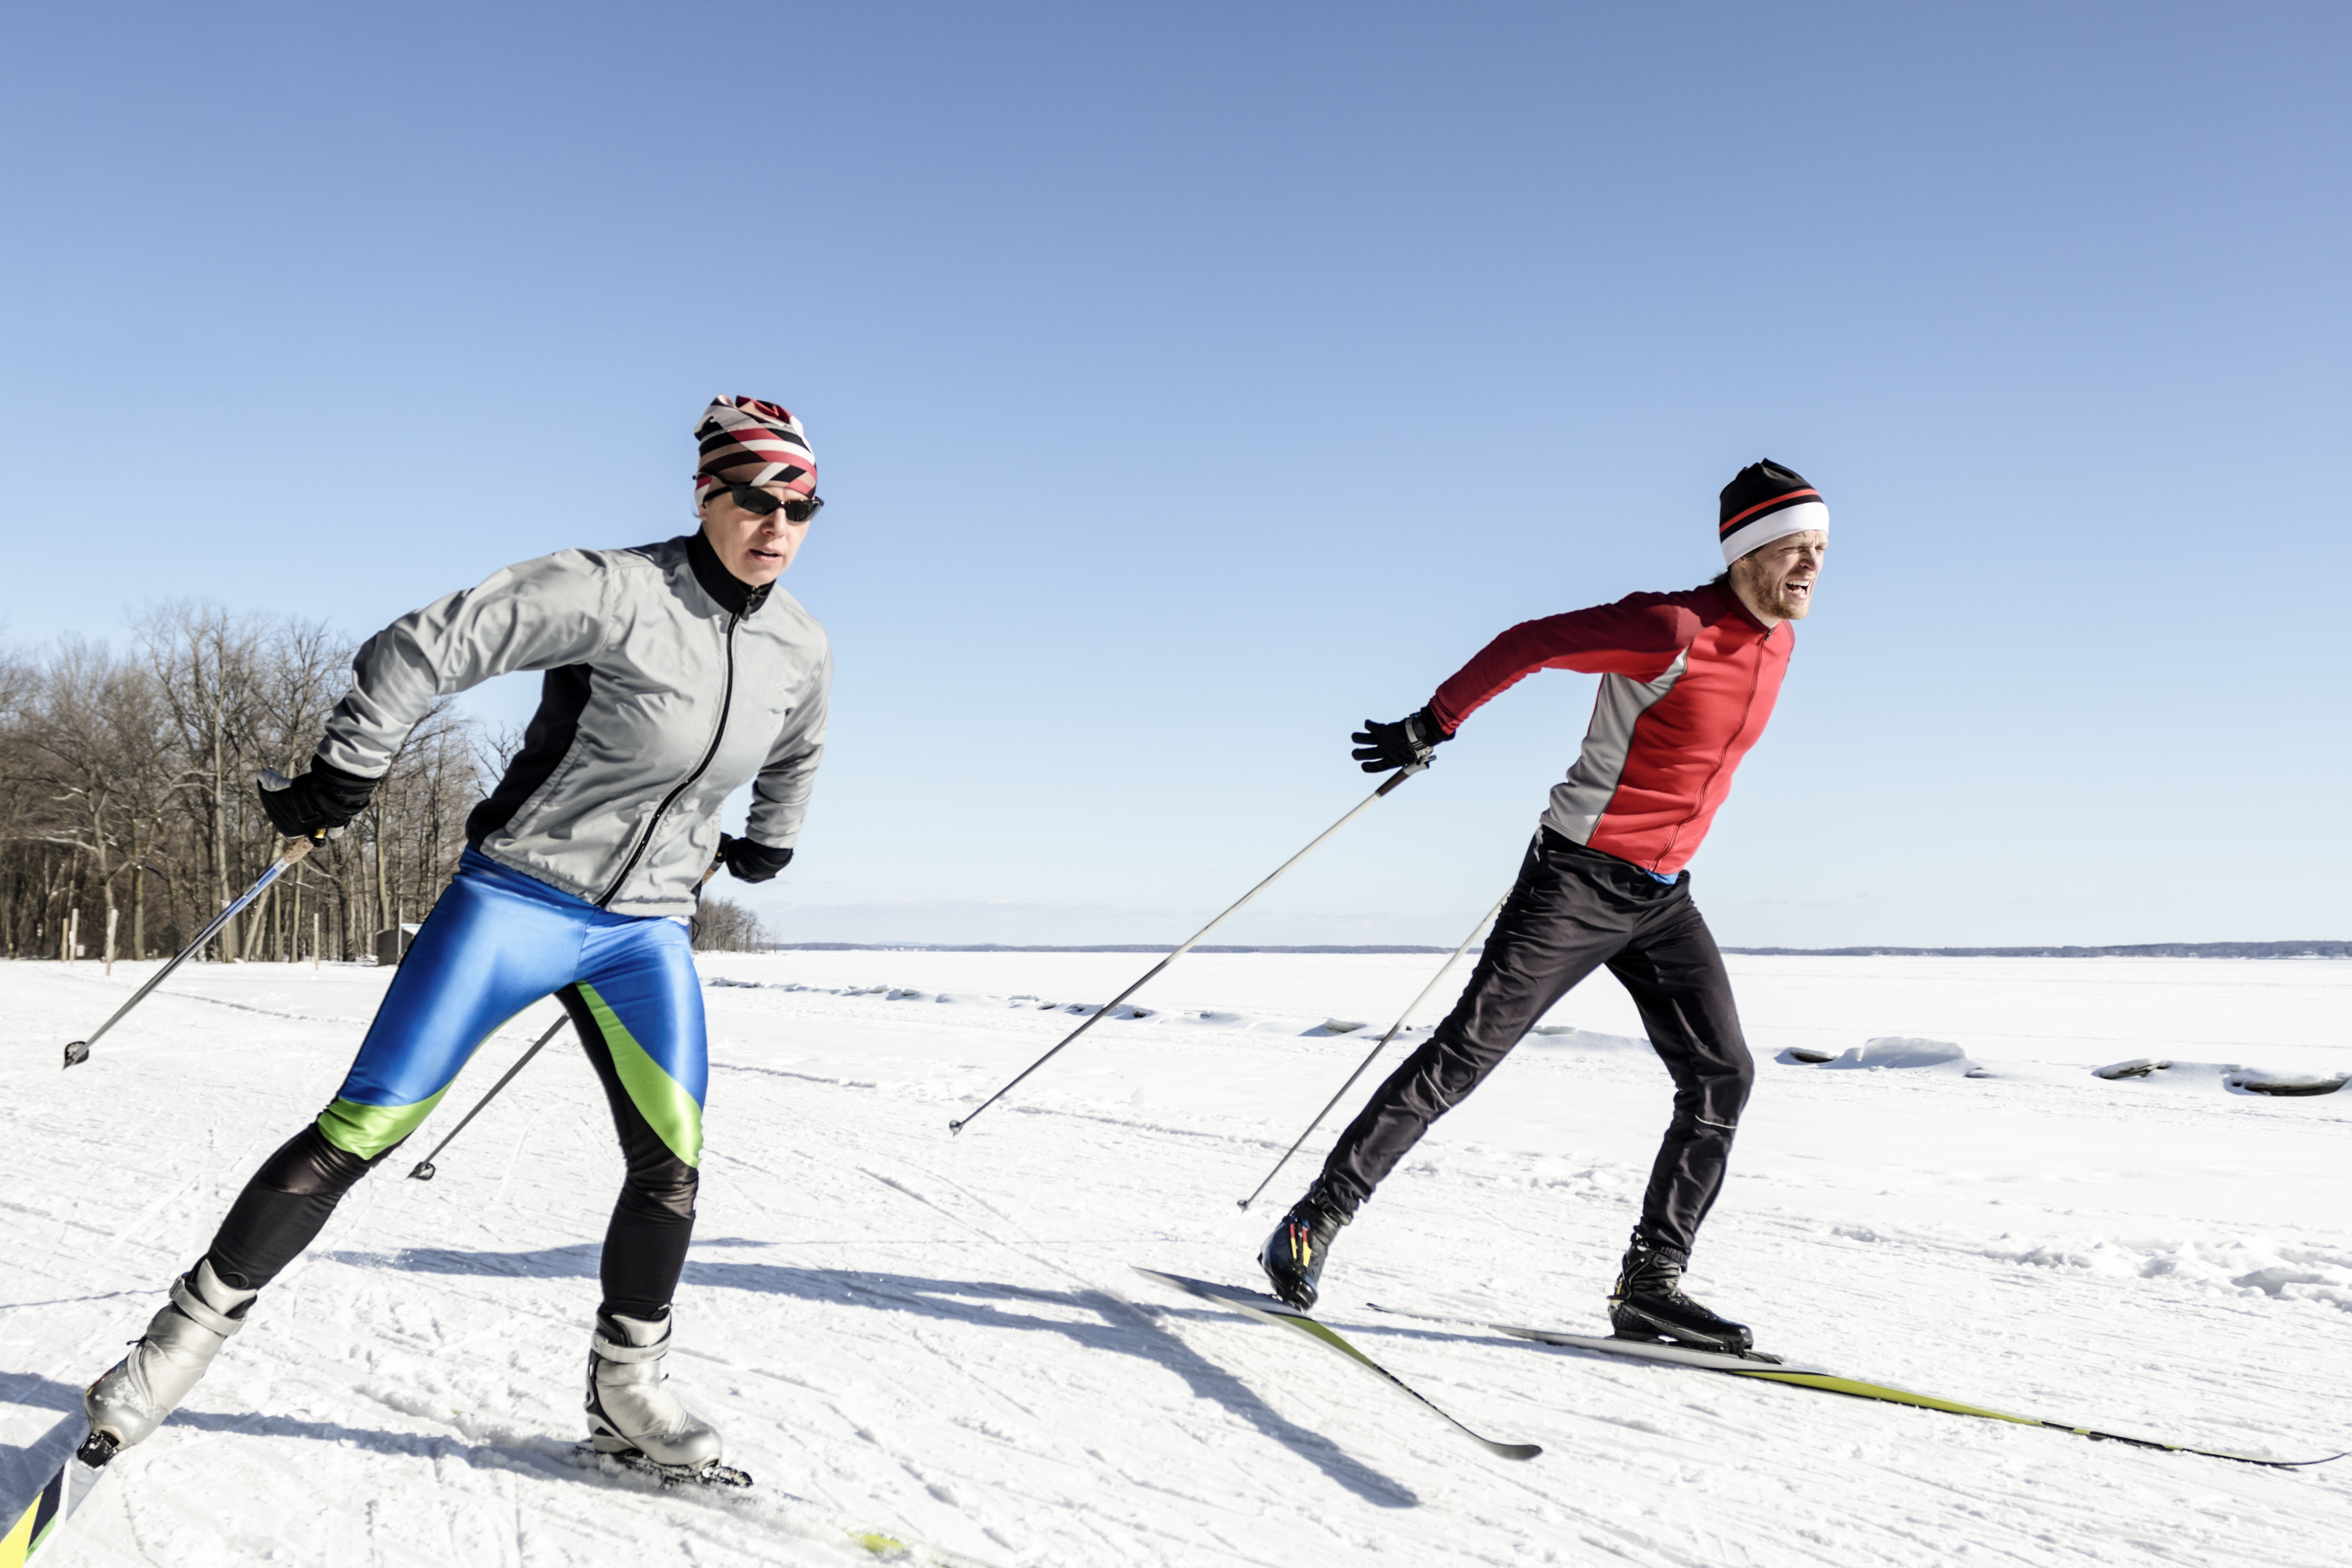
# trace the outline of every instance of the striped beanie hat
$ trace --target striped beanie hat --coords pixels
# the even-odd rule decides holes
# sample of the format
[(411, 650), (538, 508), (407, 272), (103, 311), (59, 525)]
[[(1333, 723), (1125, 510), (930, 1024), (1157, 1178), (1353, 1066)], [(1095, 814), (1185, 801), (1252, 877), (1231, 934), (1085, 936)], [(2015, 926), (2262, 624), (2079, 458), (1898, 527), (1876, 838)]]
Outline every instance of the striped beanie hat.
[(1727, 564), (1774, 541), (1800, 531), (1829, 529), (1829, 513), (1819, 491), (1794, 471), (1767, 459), (1742, 468), (1720, 492), (1719, 541)]
[(814, 495), (816, 480), (815, 462), (800, 422), (781, 405), (751, 397), (720, 395), (711, 402), (694, 429), (700, 451), (694, 491), (697, 509), (711, 489), (737, 485), (780, 485), (803, 495)]

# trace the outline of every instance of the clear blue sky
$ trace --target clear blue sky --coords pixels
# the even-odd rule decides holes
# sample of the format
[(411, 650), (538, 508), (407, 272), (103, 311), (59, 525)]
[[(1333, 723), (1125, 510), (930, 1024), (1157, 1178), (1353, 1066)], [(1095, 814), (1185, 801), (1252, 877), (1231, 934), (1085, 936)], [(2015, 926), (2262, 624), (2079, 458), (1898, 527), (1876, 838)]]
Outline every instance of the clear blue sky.
[[(1777, 716), (1694, 868), (1697, 896), (1727, 943), (2090, 942), (2352, 935), (2338, 583), (2348, 532), (2347, 11), (2333, 5), (520, 5), (478, 4), (21, 6), (0, 21), (0, 613), (16, 640), (120, 632), (129, 608), (170, 595), (309, 612), (361, 633), (514, 558), (682, 531), (695, 414), (719, 391), (780, 399), (805, 417), (831, 504), (787, 583), (836, 638), (836, 722), (800, 863), (752, 901), (792, 938), (1083, 942), (1178, 939), (1361, 796), (1347, 731), (1410, 710), (1492, 634), (1518, 620), (1711, 575), (1714, 493), (1738, 466), (1769, 454), (1816, 480), (1836, 518), (1832, 559)], [(1523, 684), (1234, 930), (1241, 940), (1446, 942), (1497, 894), (1583, 727), (1591, 682), (1552, 673)], [(517, 722), (536, 693), (529, 676), (485, 689), (478, 710)]]

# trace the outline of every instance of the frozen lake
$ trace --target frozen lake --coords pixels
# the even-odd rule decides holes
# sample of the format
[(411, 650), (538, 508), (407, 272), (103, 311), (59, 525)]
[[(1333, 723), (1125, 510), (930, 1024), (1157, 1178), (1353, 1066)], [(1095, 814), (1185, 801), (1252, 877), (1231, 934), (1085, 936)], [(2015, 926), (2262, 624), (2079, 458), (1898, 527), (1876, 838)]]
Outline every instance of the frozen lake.
[[(1192, 954), (958, 1138), (945, 1127), (1155, 961), (1147, 955), (858, 952), (707, 959), (714, 1064), (700, 1226), (679, 1300), (676, 1377), (761, 1484), (748, 1495), (664, 1494), (569, 1463), (599, 1239), (619, 1173), (605, 1107), (576, 1047), (551, 1048), (449, 1152), (430, 1186), (399, 1178), (555, 1015), (543, 1003), (494, 1037), (421, 1136), (353, 1193), (310, 1256), (271, 1289), (184, 1411), (121, 1462), (52, 1560), (59, 1563), (721, 1563), (874, 1561), (853, 1531), (921, 1543), (911, 1560), (1017, 1564), (2158, 1563), (2335, 1565), (2352, 1554), (2352, 1465), (2272, 1471), (1381, 1320), (1365, 1300), (1592, 1331), (1667, 1109), (1666, 1081), (1614, 983), (1591, 981), (1418, 1149), (1335, 1247), (1323, 1316), (1473, 1426), (1548, 1450), (1524, 1466), (1495, 1460), (1325, 1350), (1150, 1288), (1129, 1264), (1255, 1285), (1255, 1246), (1314, 1171), (1306, 1155), (1245, 1215), (1242, 1197), (1440, 962), (1436, 955)], [(2198, 1445), (2297, 1458), (2352, 1448), (2352, 1093), (2281, 1100), (2233, 1090), (2226, 1067), (2295, 1074), (2352, 1070), (2352, 964), (2329, 961), (1731, 958), (1760, 1079), (1692, 1287), (1788, 1356), (1996, 1407)], [(69, 1075), (56, 1058), (144, 977), (142, 965), (0, 963), (10, 1184), (0, 1215), (12, 1267), (0, 1311), (0, 1444), (20, 1470), (198, 1253), (243, 1179), (332, 1093), (386, 978), (365, 967), (198, 966), (184, 972)], [(1967, 1061), (1870, 1071), (1788, 1063), (1789, 1047), (1834, 1055), (1889, 1035), (1951, 1042)], [(2103, 1082), (2089, 1068), (2137, 1057), (2177, 1064), (2151, 1079)]]

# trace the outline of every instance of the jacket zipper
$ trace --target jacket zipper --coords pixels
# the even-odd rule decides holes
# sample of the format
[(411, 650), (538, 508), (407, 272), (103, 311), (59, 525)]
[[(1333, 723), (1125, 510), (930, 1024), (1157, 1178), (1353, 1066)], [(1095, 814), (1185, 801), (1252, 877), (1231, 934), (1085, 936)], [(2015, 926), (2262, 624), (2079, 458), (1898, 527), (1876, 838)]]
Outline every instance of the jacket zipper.
[(1748, 721), (1752, 718), (1755, 698), (1760, 687), (1763, 654), (1772, 634), (1768, 628), (1763, 639), (1758, 643), (1756, 658), (1751, 669), (1751, 687), (1743, 711), (1741, 722), (1726, 741), (1716, 763), (1699, 795), (1696, 807), (1681, 822), (1676, 824), (1665, 847), (1656, 858), (1659, 863), (1672, 854), (1679, 840), (1681, 829), (1696, 820), (1705, 808), (1705, 802), (1717, 779), (1720, 777), (1729, 748), (1745, 731)]
[(725, 670), (719, 718), (708, 749), (692, 771), (663, 798), (611, 884), (594, 902), (599, 909), (607, 907), (641, 859), (668, 810), (700, 779), (713, 762), (724, 738), (731, 707), (733, 675), (733, 635), (742, 612), (731, 612), (724, 636)]

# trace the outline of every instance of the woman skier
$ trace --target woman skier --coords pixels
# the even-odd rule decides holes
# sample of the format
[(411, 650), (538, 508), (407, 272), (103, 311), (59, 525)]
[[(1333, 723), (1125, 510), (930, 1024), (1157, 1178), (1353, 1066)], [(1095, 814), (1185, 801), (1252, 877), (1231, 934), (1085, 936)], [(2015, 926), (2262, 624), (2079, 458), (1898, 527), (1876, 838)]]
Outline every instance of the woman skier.
[[(710, 1474), (723, 1449), (719, 1433), (662, 1384), (674, 1294), (692, 1233), (707, 1076), (705, 1025), (687, 921), (715, 859), (749, 882), (770, 879), (791, 860), (823, 747), (831, 662), (826, 633), (792, 596), (776, 588), (820, 507), (814, 458), (801, 424), (782, 407), (749, 397), (719, 397), (698, 423), (697, 532), (630, 550), (568, 550), (507, 568), (396, 621), (364, 644), (307, 773), (264, 780), (262, 804), (289, 837), (336, 830), (360, 814), (404, 740), (435, 700), (511, 670), (545, 670), (541, 704), (499, 786), (469, 815), (461, 868), (416, 935), (334, 1100), (251, 1177), (204, 1256), (179, 1279), (133, 1349), (85, 1394), (93, 1440), (118, 1450), (143, 1440), (184, 1400), (270, 1282), (315, 1238), (344, 1192), (418, 1128), (489, 1032), (532, 1002), (554, 993), (573, 1019), (610, 1102), (628, 1170), (604, 1239), (587, 1381), (588, 1435), (596, 1450), (682, 1474)], [(720, 834), (716, 816), (732, 790), (756, 780), (746, 837)]]

